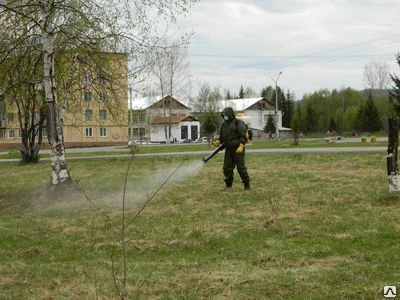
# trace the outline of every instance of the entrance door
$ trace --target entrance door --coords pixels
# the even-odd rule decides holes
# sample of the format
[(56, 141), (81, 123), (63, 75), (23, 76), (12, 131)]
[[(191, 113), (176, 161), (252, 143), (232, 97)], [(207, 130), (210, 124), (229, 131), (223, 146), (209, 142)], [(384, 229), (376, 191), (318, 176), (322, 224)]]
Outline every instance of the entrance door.
[(191, 126), (191, 138), (192, 140), (196, 140), (198, 137), (198, 126)]

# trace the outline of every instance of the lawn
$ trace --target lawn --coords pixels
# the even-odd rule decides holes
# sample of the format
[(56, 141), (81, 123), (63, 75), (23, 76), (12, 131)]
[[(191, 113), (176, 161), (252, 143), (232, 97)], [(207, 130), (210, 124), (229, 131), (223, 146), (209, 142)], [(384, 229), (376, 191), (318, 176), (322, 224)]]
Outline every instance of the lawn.
[[(48, 190), (50, 164), (46, 162), (28, 166), (15, 163), (2, 164), (0, 178), (0, 252), (0, 281), (1, 299), (115, 299), (123, 289), (129, 299), (348, 299), (382, 299), (384, 285), (400, 285), (400, 255), (399, 196), (388, 192), (385, 155), (379, 154), (326, 154), (248, 155), (247, 164), (252, 181), (252, 190), (245, 193), (237, 177), (232, 191), (224, 191), (222, 177), (222, 157), (215, 157), (205, 165), (193, 157), (133, 158), (128, 175), (123, 214), (123, 195), (125, 175), (130, 161), (126, 158), (100, 160), (70, 161), (68, 165), (75, 182), (59, 189)], [(122, 219), (126, 230), (122, 236)]]
[[(189, 143), (187, 144), (152, 144), (148, 145), (144, 144), (131, 147), (120, 146), (115, 149), (110, 150), (98, 151), (95, 147), (93, 152), (81, 152), (69, 149), (66, 150), (66, 156), (69, 157), (96, 156), (119, 155), (127, 155), (132, 151), (138, 154), (163, 153), (176, 152), (199, 151), (211, 151), (215, 148), (207, 143)], [(372, 142), (369, 138), (366, 143), (361, 143), (361, 137), (359, 141), (356, 139), (350, 142), (342, 140), (332, 142), (324, 142), (322, 138), (311, 138), (309, 139), (300, 139), (299, 145), (294, 145), (292, 139), (272, 140), (254, 140), (251, 144), (246, 146), (249, 149), (253, 149), (304, 148), (349, 147), (387, 147), (387, 141), (380, 141)], [(0, 151), (0, 159), (19, 159), (21, 156), (19, 149)], [(48, 158), (49, 154), (43, 154), (39, 155), (43, 158)]]

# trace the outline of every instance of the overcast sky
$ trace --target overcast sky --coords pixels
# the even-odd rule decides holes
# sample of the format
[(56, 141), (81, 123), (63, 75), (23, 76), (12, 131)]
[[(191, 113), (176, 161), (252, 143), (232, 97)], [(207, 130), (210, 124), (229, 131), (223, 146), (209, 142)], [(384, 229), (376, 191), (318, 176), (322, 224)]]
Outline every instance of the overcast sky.
[(325, 88), (331, 89), (348, 87), (364, 89), (363, 76), (364, 66), (371, 61), (386, 62), (390, 67), (390, 71), (400, 75), (400, 69), (395, 60), (395, 53), (400, 52), (400, 0), (201, 0), (191, 10), (189, 15), (184, 19), (179, 19), (178, 25), (185, 30), (192, 29), (194, 33), (188, 49), (188, 57), (193, 84), (193, 96), (197, 95), (198, 87), (202, 82), (238, 93), (240, 85), (253, 88), (258, 92), (264, 87), (275, 84), (271, 78), (276, 79), (279, 72), (283, 72), (278, 81), (280, 87), (295, 93), (298, 100), (306, 93), (310, 93)]

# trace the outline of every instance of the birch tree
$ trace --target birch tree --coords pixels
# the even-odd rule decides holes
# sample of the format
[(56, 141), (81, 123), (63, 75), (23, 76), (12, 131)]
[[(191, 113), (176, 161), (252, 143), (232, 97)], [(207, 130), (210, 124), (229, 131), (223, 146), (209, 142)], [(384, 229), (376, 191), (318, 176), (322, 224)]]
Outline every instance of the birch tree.
[(390, 81), (389, 66), (387, 63), (382, 62), (378, 62), (372, 61), (364, 66), (364, 82), (367, 88), (372, 89), (377, 89), (381, 90), (386, 88), (388, 85)]
[[(2, 62), (2, 69), (0, 73), (1, 98), (6, 102), (6, 111), (9, 124), (18, 120), (21, 136), (21, 154), (23, 162), (37, 162), (39, 158), (38, 154), (42, 143), (43, 135), (43, 128), (45, 121), (45, 108), (42, 102), (37, 100), (42, 97), (42, 70), (41, 66), (42, 56), (34, 49), (35, 45), (35, 40), (31, 38), (26, 44), (15, 49), (8, 59)], [(14, 38), (8, 31), (3, 31), (1, 38), (3, 43)], [(20, 29), (24, 28), (24, 24), (14, 24), (13, 28), (19, 27)], [(9, 23), (3, 23), (6, 27), (12, 24), (9, 19)]]
[(197, 97), (190, 103), (193, 108), (197, 118), (201, 121), (203, 130), (208, 137), (209, 137), (210, 142), (212, 138), (212, 135), (216, 133), (220, 125), (220, 113), (223, 108), (221, 102), (222, 98), (219, 87), (214, 87), (213, 89), (206, 83), (202, 83), (199, 88), (199, 92)]
[[(189, 74), (189, 65), (186, 59), (186, 55), (185, 48), (180, 44), (175, 42), (171, 46), (167, 46), (157, 51), (155, 58), (155, 62), (152, 74), (156, 77), (162, 97), (169, 95), (172, 97), (183, 93), (184, 89), (190, 87)], [(171, 128), (172, 106), (165, 103), (164, 100), (163, 107), (163, 111), (164, 119), (169, 121), (164, 124), (166, 143), (169, 143), (171, 139)]]
[[(142, 0), (120, 1), (82, 0), (2, 0), (0, 4), (0, 21), (4, 26), (0, 30), (2, 36), (6, 30), (12, 32), (12, 39), (1, 42), (1, 58), (0, 63), (4, 68), (4, 63), (9, 60), (18, 48), (29, 46), (33, 47), (42, 57), (42, 75), (41, 82), (44, 88), (44, 101), (47, 107), (47, 118), (48, 138), (51, 148), (52, 184), (57, 185), (69, 180), (67, 169), (63, 136), (63, 122), (69, 99), (68, 88), (61, 93), (58, 78), (60, 70), (56, 62), (56, 55), (62, 51), (73, 53), (69, 68), (62, 65), (62, 68), (71, 70), (71, 75), (77, 61), (81, 58), (94, 53), (109, 52), (122, 52), (128, 54), (130, 69), (127, 78), (139, 78), (139, 74), (151, 66), (151, 60), (147, 59), (150, 53), (154, 52), (165, 36), (160, 35), (160, 30), (167, 32), (167, 25), (174, 21), (179, 14), (185, 13), (196, 0)], [(66, 82), (64, 87), (71, 87), (71, 83)], [(25, 27), (13, 26), (24, 23)], [(30, 44), (33, 39), (36, 44)], [(58, 98), (63, 95), (62, 101)]]

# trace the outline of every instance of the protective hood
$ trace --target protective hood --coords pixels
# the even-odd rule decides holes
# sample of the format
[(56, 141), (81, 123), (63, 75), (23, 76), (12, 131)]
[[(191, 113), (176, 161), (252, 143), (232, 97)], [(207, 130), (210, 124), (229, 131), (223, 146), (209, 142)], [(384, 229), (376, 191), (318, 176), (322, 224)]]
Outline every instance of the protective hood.
[(222, 117), (227, 116), (229, 121), (235, 119), (235, 115), (234, 111), (231, 107), (228, 107), (224, 108), (221, 114)]

